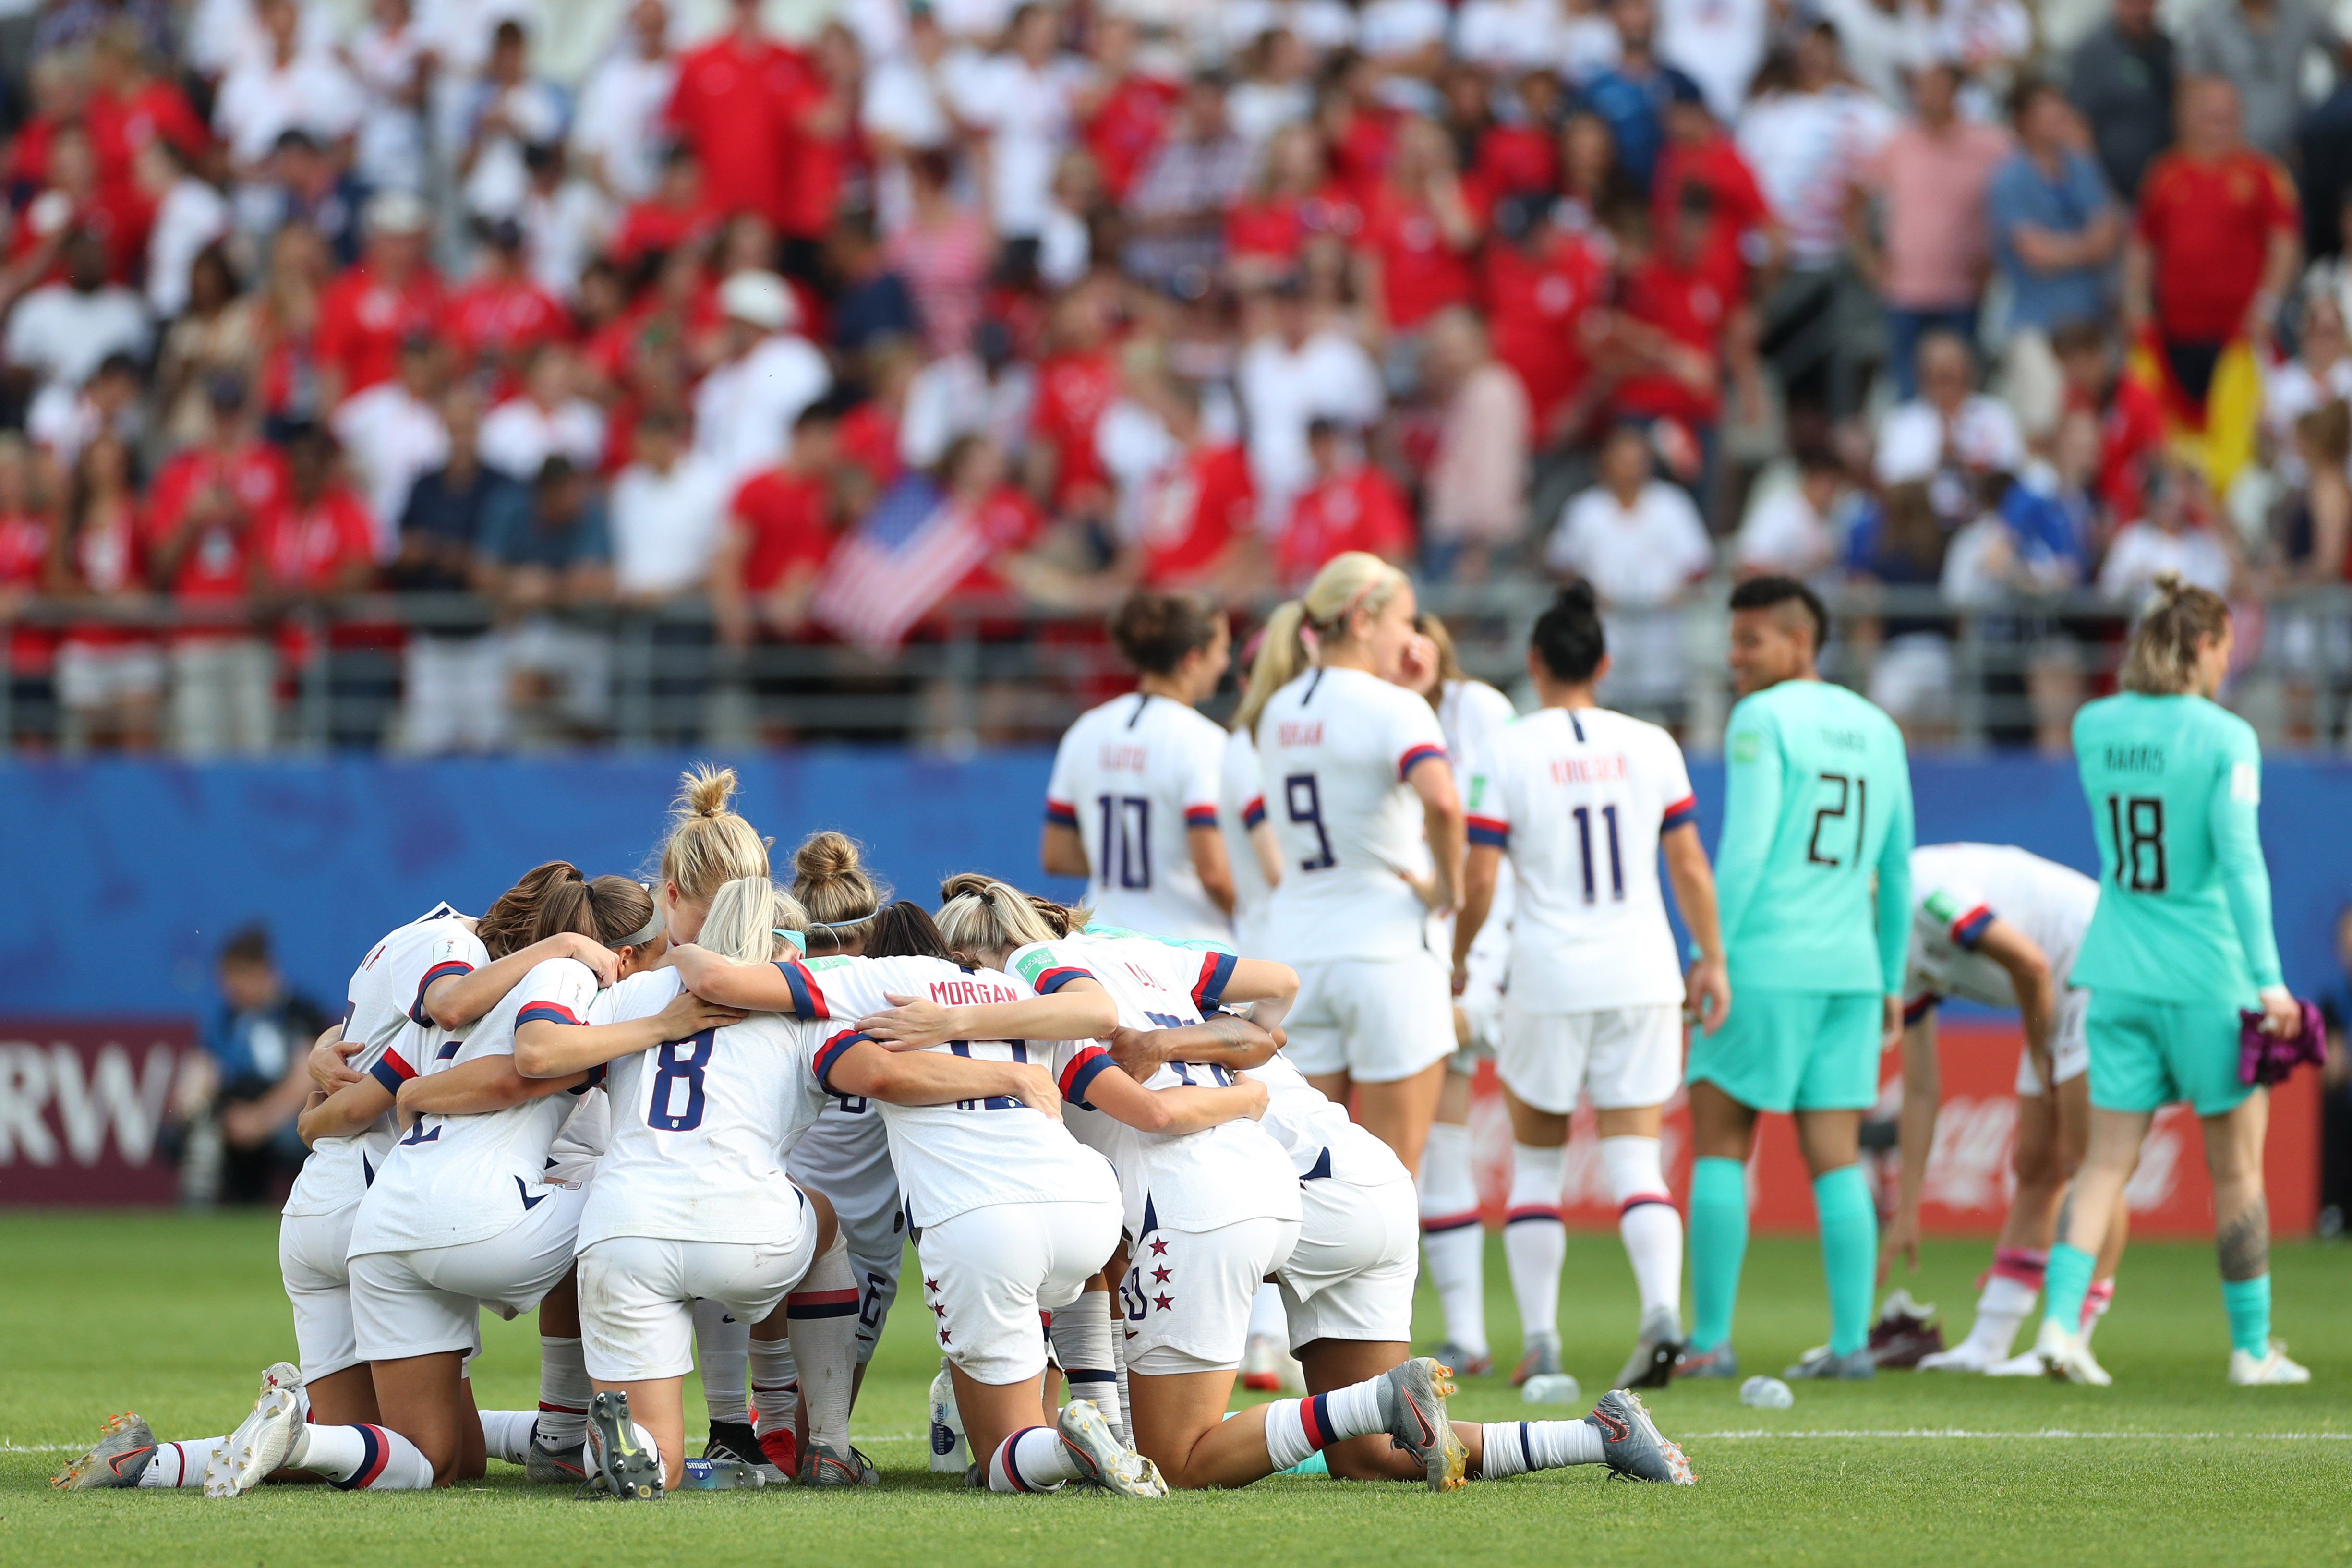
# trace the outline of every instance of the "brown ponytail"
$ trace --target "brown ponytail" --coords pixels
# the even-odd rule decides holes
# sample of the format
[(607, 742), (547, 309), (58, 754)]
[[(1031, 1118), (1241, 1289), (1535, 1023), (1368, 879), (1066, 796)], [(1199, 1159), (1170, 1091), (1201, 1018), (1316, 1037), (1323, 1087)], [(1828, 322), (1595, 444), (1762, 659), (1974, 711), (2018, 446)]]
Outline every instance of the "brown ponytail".
[(500, 959), (554, 934), (568, 932), (597, 939), (599, 931), (590, 907), (589, 888), (582, 872), (569, 862), (554, 861), (533, 868), (496, 900), (477, 923), (477, 935), (492, 959)]
[(2123, 689), (2147, 695), (2179, 695), (2194, 689), (2196, 664), (2201, 648), (2227, 633), (2231, 621), (2226, 602), (2211, 590), (2187, 584), (2177, 572), (2160, 572), (2154, 576), (2151, 594), (2131, 635), (2117, 679)]
[(656, 908), (653, 897), (642, 884), (625, 877), (606, 874), (585, 884), (586, 902), (593, 921), (593, 928), (589, 933), (606, 947), (616, 950), (625, 946), (642, 945), (658, 937), (658, 931), (640, 936), (654, 921)]

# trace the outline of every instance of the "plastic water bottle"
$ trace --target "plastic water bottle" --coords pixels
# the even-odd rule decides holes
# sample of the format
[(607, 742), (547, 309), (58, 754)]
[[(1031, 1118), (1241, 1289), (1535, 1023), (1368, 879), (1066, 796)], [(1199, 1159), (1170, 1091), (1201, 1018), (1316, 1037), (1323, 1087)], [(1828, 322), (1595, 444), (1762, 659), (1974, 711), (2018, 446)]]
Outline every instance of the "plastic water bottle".
[(1787, 1409), (1792, 1407), (1794, 1402), (1792, 1391), (1780, 1379), (1757, 1374), (1746, 1380), (1740, 1387), (1739, 1397), (1744, 1405), (1763, 1409)]
[(765, 1478), (758, 1469), (737, 1459), (688, 1458), (684, 1462), (683, 1489), (718, 1490), (754, 1489), (765, 1486)]
[(1531, 1404), (1575, 1405), (1581, 1401), (1581, 1387), (1574, 1375), (1564, 1373), (1531, 1375), (1522, 1386), (1522, 1401)]
[(929, 1462), (932, 1471), (961, 1474), (969, 1468), (965, 1454), (965, 1435), (946, 1360), (942, 1358), (940, 1370), (929, 1389)]

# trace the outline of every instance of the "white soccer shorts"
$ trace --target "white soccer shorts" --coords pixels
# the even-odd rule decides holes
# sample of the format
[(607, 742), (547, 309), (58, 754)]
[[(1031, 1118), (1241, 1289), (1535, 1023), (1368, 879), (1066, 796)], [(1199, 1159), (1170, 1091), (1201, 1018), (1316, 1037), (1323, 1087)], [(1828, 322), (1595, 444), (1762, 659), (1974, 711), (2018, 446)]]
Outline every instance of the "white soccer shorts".
[(1301, 1183), (1302, 1222), (1298, 1242), (1276, 1279), (1287, 1318), (1292, 1352), (1320, 1339), (1410, 1343), (1413, 1295), (1418, 1268), (1420, 1228), (1415, 1184), (1409, 1176), (1400, 1175), (1379, 1185), (1364, 1186), (1326, 1177)]
[(1087, 1281), (1102, 1271), (1118, 1244), (1122, 1205), (1114, 1195), (1097, 1200), (1000, 1204), (971, 1209), (924, 1228), (917, 1244), (926, 1303), (932, 1312), (939, 1349), (969, 1378), (990, 1386), (1018, 1384), (1042, 1373), (1047, 1361), (1041, 1314), (1067, 1307), (1077, 1300)]
[(579, 1291), (583, 1355), (591, 1377), (607, 1382), (633, 1382), (682, 1375), (693, 1368), (695, 1299), (717, 1300), (739, 1321), (751, 1326), (763, 1321), (806, 1275), (814, 1259), (816, 1227), (804, 1206), (796, 1233), (772, 1245), (619, 1237), (598, 1240), (579, 1255)]
[(281, 1215), (278, 1254), (282, 1279), (292, 1310), (299, 1366), (305, 1381), (314, 1381), (362, 1363), (355, 1338), (347, 1258), (350, 1238), (359, 1205), (354, 1203), (329, 1215)]
[(1252, 1305), (1259, 1284), (1286, 1265), (1298, 1243), (1301, 1225), (1291, 1220), (1257, 1217), (1200, 1232), (1157, 1228), (1136, 1239), (1118, 1298), (1125, 1321), (1127, 1364), (1131, 1373), (1166, 1375), (1238, 1369), (1245, 1347)]
[[(2087, 1072), (2089, 1051), (2085, 1021), (2090, 994), (2087, 989), (2070, 987), (2061, 993), (2053, 1031), (2052, 1054), (2054, 1080), (2061, 1085)], [(2013, 1092), (2021, 1096), (2041, 1096), (2049, 1092), (2042, 1082), (2031, 1052), (2021, 1047)]]
[(1624, 1109), (1664, 1104), (1682, 1080), (1684, 1036), (1680, 1004), (1662, 1004), (1567, 1013), (1531, 1013), (1513, 1007), (1506, 1001), (1497, 1069), (1502, 1081), (1523, 1104), (1554, 1114), (1572, 1114), (1581, 1090), (1597, 1109)]
[(905, 1213), (878, 1107), (859, 1100), (865, 1110), (851, 1114), (830, 1103), (787, 1157), (787, 1172), (802, 1189), (822, 1194), (833, 1205), (859, 1286), (858, 1359), (861, 1364), (870, 1361), (898, 1289), (906, 1240)]
[(1300, 979), (1299, 995), (1284, 1022), (1288, 1057), (1302, 1073), (1314, 1077), (1344, 1073), (1359, 1083), (1390, 1082), (1410, 1078), (1455, 1052), (1450, 976), (1433, 955), (1420, 952), (1396, 960), (1341, 960), (1296, 964)]
[(401, 1359), (449, 1351), (472, 1351), (478, 1344), (478, 1309), (488, 1308), (507, 1321), (534, 1307), (571, 1270), (585, 1190), (546, 1186), (542, 1196), (508, 1230), (494, 1237), (453, 1247), (366, 1254), (350, 1258), (349, 1270), (356, 1345), (361, 1357), (371, 1362)]

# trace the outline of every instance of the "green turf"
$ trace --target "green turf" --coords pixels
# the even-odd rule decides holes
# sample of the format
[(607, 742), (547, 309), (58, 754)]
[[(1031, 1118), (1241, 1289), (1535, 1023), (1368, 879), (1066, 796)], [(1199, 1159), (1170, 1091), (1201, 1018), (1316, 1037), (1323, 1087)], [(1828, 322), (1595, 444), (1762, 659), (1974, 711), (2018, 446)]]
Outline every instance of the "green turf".
[[(235, 1502), (208, 1503), (196, 1492), (51, 1493), (45, 1478), (109, 1415), (132, 1405), (166, 1437), (217, 1435), (244, 1413), (261, 1366), (293, 1349), (275, 1268), (275, 1216), (0, 1216), (0, 1563), (485, 1563), (502, 1568), (683, 1563), (728, 1568), (777, 1563), (1125, 1564), (1161, 1558), (1301, 1563), (2352, 1563), (2352, 1248), (2283, 1246), (2276, 1258), (2278, 1327), (2315, 1375), (2307, 1389), (2233, 1390), (2225, 1385), (2223, 1321), (2208, 1248), (2147, 1245), (2131, 1252), (2099, 1349), (2118, 1381), (2111, 1391), (1903, 1373), (1866, 1385), (1801, 1387), (1792, 1411), (1748, 1411), (1724, 1384), (1681, 1385), (1652, 1398), (1663, 1427), (1685, 1438), (1700, 1477), (1696, 1489), (1610, 1484), (1591, 1468), (1477, 1486), (1441, 1498), (1413, 1489), (1301, 1479), (1142, 1504), (1095, 1496), (993, 1498), (940, 1485), (925, 1466), (922, 1400), (935, 1363), (919, 1309), (896, 1315), (852, 1425), (887, 1475), (878, 1492), (684, 1494), (656, 1507), (577, 1504), (495, 1462), (489, 1480), (440, 1494), (352, 1494), (278, 1487)], [(1822, 1294), (1811, 1243), (1763, 1238), (1751, 1250), (1738, 1342), (1749, 1368), (1773, 1371), (1822, 1335)], [(1562, 1321), (1569, 1367), (1597, 1393), (1626, 1351), (1634, 1303), (1614, 1237), (1571, 1237)], [(483, 1405), (527, 1408), (536, 1400), (536, 1349), (530, 1320), (488, 1323), (476, 1383)], [(1933, 1245), (1914, 1291), (1939, 1302), (1964, 1332), (1983, 1244)], [(1457, 1415), (1504, 1421), (1535, 1414), (1498, 1376), (1465, 1380)], [(1506, 1359), (1517, 1343), (1497, 1246), (1490, 1254), (1490, 1310)], [(2015, 1438), (1885, 1433), (2020, 1433)]]

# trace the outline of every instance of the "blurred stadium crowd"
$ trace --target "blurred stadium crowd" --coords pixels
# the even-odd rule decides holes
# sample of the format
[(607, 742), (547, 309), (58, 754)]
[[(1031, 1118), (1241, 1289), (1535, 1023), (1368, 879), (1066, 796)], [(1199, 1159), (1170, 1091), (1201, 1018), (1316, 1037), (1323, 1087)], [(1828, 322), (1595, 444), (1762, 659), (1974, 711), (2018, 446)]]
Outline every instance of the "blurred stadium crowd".
[(581, 0), (0, 0), (5, 211), (0, 292), (0, 618), (12, 623), (0, 737), (19, 749), (164, 748), (194, 757), (338, 743), (435, 753), (604, 740), (1049, 736), (1108, 679), (1101, 613), (1134, 585), (1200, 587), (1246, 612), (1352, 547), (1414, 564), (1472, 658), (1511, 660), (1501, 628), (1550, 577), (1587, 575), (1613, 616), (1619, 704), (1706, 734), (1723, 577), (1769, 569), (1815, 579), (1844, 612), (1839, 671), (1896, 714), (1915, 740), (2063, 747), (2072, 707), (2102, 686), (2134, 591), (2168, 567), (2247, 605), (2245, 702), (2279, 743), (2336, 744), (2352, 670), (2352, 432), (2343, 199), (2352, 185), (2352, 74), (2334, 87), (2342, 43), (2310, 0), (2197, 0), (2174, 26), (2126, 0), (2058, 47), (2021, 0), (842, 0), (840, 5)]

